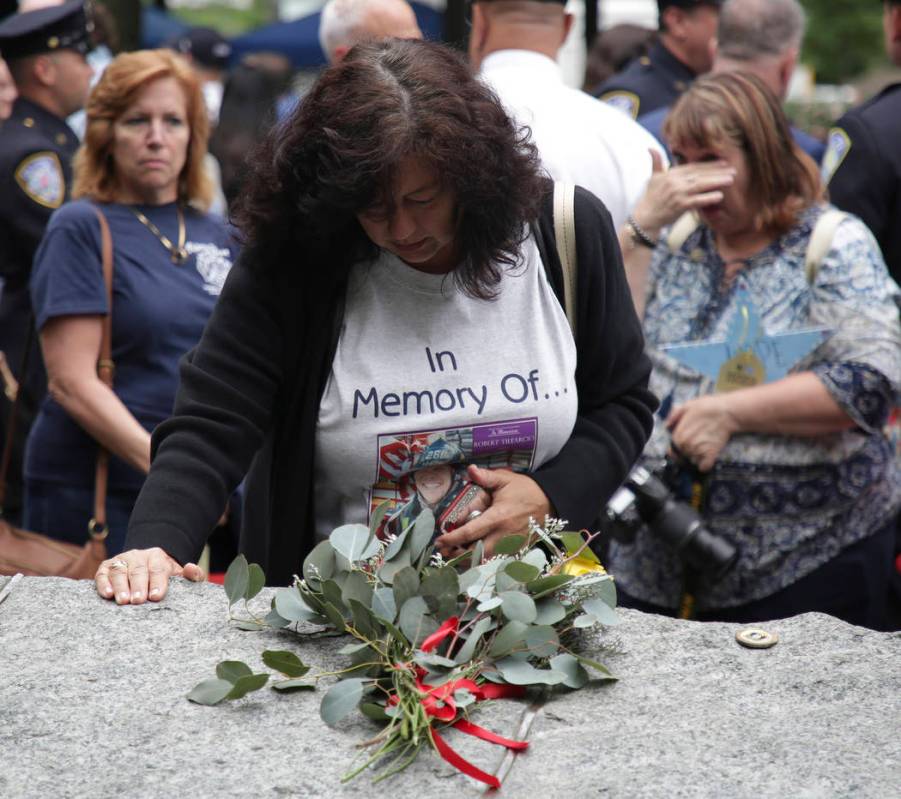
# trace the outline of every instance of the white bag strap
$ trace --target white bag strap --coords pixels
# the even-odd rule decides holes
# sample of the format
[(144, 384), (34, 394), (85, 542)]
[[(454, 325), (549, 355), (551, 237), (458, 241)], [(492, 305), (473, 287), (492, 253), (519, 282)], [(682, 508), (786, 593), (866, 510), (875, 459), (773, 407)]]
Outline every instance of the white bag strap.
[(835, 233), (838, 227), (848, 214), (833, 208), (825, 211), (818, 218), (812, 230), (805, 255), (805, 272), (808, 285), (813, 285), (817, 276), (822, 261), (830, 250)]
[(576, 334), (576, 287), (577, 261), (574, 210), (574, 201), (575, 185), (556, 181), (554, 185), (553, 206), (554, 230), (557, 252), (561, 265), (564, 289), (564, 307), (574, 338)]
[(695, 212), (688, 211), (678, 218), (671, 228), (667, 238), (667, 245), (671, 253), (675, 253), (679, 251), (688, 238), (699, 225), (699, 219)]

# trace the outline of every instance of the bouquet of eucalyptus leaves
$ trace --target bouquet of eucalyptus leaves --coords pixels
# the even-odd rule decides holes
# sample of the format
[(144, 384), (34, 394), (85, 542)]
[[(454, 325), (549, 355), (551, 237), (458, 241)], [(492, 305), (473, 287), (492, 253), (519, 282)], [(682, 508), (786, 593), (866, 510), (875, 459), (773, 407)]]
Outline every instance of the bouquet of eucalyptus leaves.
[[(497, 778), (478, 769), (450, 748), (440, 733), (449, 726), (512, 750), (525, 748), (526, 742), (503, 738), (469, 721), (471, 712), (480, 700), (521, 696), (529, 686), (579, 689), (592, 679), (614, 679), (605, 666), (579, 652), (578, 629), (617, 623), (615, 585), (589, 547), (592, 535), (564, 531), (565, 522), (547, 518), (542, 526), (532, 521), (528, 534), (507, 536), (496, 545), (493, 556), (484, 560), (481, 542), (467, 554), (445, 562), (431, 545), (436, 523), (430, 510), (426, 510), (398, 535), (384, 542), (375, 535), (384, 514), (375, 513), (371, 525), (342, 525), (310, 552), (292, 586), (275, 590), (268, 615), (256, 618), (247, 604), (266, 584), (262, 568), (238, 556), (224, 578), (231, 622), (244, 630), (289, 629), (306, 636), (330, 627), (352, 639), (339, 651), (349, 659), (343, 671), (315, 674), (292, 651), (263, 651), (261, 660), (279, 675), (270, 686), (282, 692), (314, 689), (319, 679), (337, 676), (321, 700), (320, 715), (331, 726), (356, 710), (384, 726), (367, 744), (371, 755), (344, 778), (349, 779), (369, 767), (380, 769), (380, 780), (406, 767), (428, 745), (466, 774), (498, 788)], [(187, 696), (192, 701), (208, 705), (239, 698), (270, 683), (271, 673), (255, 673), (244, 662), (224, 661), (218, 664), (215, 678), (200, 682)]]

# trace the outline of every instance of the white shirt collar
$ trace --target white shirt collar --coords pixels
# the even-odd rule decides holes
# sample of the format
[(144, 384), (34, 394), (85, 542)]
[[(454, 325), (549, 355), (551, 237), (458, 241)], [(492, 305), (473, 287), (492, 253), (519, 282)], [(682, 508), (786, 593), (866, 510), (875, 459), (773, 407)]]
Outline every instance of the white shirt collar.
[(514, 71), (529, 70), (531, 79), (535, 77), (540, 73), (542, 77), (556, 82), (563, 83), (562, 71), (557, 62), (545, 55), (531, 50), (509, 49), (492, 52), (484, 58), (481, 64), (480, 72), (486, 75), (503, 71)]

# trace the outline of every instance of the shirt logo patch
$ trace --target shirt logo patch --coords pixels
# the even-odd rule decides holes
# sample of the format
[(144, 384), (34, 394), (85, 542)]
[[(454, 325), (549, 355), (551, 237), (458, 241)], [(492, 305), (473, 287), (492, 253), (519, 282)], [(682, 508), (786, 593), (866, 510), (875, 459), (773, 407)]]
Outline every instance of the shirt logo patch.
[(226, 278), (232, 266), (230, 251), (226, 248), (219, 248), (215, 244), (190, 242), (185, 245), (188, 253), (196, 256), (196, 269), (204, 281), (204, 290), (215, 297), (220, 294)]
[(59, 208), (65, 197), (65, 180), (59, 158), (56, 153), (49, 151), (43, 151), (31, 155), (22, 160), (15, 171), (15, 179), (20, 187), (30, 199), (42, 206), (53, 209)]
[(602, 101), (626, 113), (634, 119), (637, 119), (640, 105), (640, 98), (635, 93), (626, 91), (613, 91), (603, 94), (600, 98)]
[(836, 127), (829, 130), (827, 141), (827, 148), (823, 157), (821, 168), (821, 175), (824, 183), (828, 184), (852, 147), (851, 139), (843, 129)]

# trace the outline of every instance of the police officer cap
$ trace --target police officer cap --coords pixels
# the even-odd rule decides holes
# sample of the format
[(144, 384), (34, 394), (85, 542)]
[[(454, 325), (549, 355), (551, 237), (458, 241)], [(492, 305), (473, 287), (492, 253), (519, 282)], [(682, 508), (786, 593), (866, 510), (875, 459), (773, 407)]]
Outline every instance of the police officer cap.
[(189, 55), (199, 66), (217, 69), (225, 69), (232, 54), (232, 46), (222, 35), (212, 28), (202, 27), (194, 27), (167, 42), (168, 47), (182, 54)]
[(74, 50), (86, 55), (91, 49), (90, 34), (91, 25), (87, 18), (83, 0), (70, 0), (62, 4), (11, 15), (0, 24), (0, 53), (5, 59), (10, 60), (32, 55), (66, 49)]
[(690, 9), (704, 5), (718, 7), (722, 5), (723, 0), (658, 0), (658, 9), (661, 14), (667, 7), (676, 6), (685, 9)]

